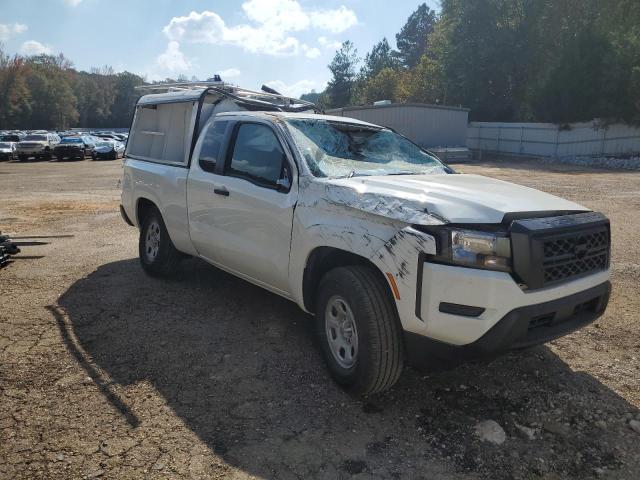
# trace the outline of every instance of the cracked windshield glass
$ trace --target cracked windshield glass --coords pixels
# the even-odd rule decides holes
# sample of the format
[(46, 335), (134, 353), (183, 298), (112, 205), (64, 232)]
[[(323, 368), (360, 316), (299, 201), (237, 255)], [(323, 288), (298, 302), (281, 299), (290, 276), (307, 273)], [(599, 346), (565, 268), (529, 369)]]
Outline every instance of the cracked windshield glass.
[(291, 119), (286, 122), (306, 162), (315, 177), (342, 177), (384, 175), (421, 174), (443, 174), (452, 172), (448, 168), (431, 155), (403, 137), (389, 130), (361, 124), (320, 120), (300, 119)]

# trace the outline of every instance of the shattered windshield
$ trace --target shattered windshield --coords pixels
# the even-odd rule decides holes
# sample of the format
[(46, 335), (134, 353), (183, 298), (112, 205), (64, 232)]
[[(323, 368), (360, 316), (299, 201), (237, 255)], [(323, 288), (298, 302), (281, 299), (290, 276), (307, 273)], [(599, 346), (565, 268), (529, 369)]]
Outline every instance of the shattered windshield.
[(317, 119), (288, 119), (287, 123), (292, 135), (313, 175), (320, 177), (341, 177), (379, 175), (420, 174), (444, 174), (450, 172), (440, 161), (403, 137), (386, 129), (366, 125)]

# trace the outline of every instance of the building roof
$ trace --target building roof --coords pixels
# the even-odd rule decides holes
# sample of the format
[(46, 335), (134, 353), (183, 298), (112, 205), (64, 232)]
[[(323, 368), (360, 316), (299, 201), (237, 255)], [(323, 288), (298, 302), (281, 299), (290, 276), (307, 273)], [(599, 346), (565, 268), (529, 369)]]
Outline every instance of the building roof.
[(391, 104), (369, 105), (351, 106), (326, 110), (329, 112), (345, 112), (357, 110), (379, 109), (390, 108), (397, 108), (412, 107), (434, 109), (462, 111), (468, 111), (471, 109), (460, 107), (432, 104), (417, 103), (389, 103)]

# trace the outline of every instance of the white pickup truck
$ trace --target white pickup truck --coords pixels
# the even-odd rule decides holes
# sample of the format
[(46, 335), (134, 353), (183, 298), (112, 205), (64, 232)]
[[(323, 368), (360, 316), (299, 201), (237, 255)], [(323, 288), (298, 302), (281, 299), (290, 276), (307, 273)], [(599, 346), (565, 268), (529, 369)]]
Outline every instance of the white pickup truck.
[(125, 158), (121, 211), (125, 221), (140, 228), (139, 251), (142, 268), (151, 275), (170, 275), (184, 255), (199, 257), (215, 266), (291, 300), (315, 317), (316, 329), (329, 370), (337, 382), (356, 394), (369, 394), (389, 388), (397, 381), (405, 364), (422, 365), (434, 359), (473, 359), (546, 342), (590, 323), (604, 312), (609, 298), (610, 227), (607, 218), (580, 205), (527, 187), (475, 175), (457, 174), (431, 154), (392, 130), (353, 119), (309, 113), (310, 105), (291, 99), (224, 86), (204, 86), (142, 96), (136, 108)]

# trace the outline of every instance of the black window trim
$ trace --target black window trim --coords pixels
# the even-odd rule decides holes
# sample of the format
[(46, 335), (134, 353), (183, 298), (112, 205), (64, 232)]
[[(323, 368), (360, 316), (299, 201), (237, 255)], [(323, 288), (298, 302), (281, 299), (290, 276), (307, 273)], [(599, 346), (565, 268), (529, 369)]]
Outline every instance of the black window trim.
[[(232, 125), (227, 127), (228, 140), (224, 152), (224, 161), (221, 170), (221, 174), (228, 177), (239, 178), (259, 187), (276, 191), (276, 192), (285, 194), (289, 193), (292, 187), (294, 171), (291, 165), (291, 161), (282, 140), (279, 136), (273, 125), (266, 121), (259, 121), (242, 119), (233, 121)], [(244, 124), (251, 124), (264, 126), (272, 131), (284, 155), (284, 162), (281, 171), (281, 176), (285, 166), (289, 173), (290, 186), (287, 190), (283, 190), (275, 186), (259, 183), (243, 175), (230, 174), (229, 170), (239, 130)]]

